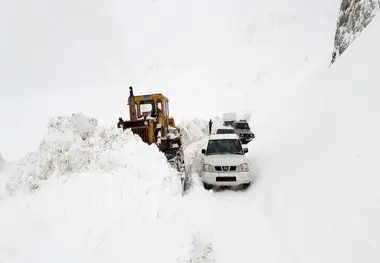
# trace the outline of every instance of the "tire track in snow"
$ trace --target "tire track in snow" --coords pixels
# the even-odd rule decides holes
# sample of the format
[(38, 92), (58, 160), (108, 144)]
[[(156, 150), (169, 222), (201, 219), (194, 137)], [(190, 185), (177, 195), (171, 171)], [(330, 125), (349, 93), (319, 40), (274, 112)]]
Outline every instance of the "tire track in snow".
[[(188, 159), (195, 168), (191, 169), (193, 173), (193, 186), (186, 197), (186, 210), (191, 212), (190, 216), (194, 229), (199, 232), (195, 239), (195, 244), (193, 262), (251, 262), (255, 260), (262, 262), (282, 262), (280, 245), (274, 234), (270, 225), (262, 211), (258, 200), (261, 198), (257, 195), (256, 191), (259, 186), (258, 181), (255, 181), (247, 191), (206, 191), (203, 187), (197, 173), (199, 162), (196, 152), (200, 150), (207, 141), (207, 138), (199, 142), (191, 144), (185, 150)], [(259, 179), (259, 168), (255, 163), (254, 159), (250, 158), (249, 159), (255, 179)]]

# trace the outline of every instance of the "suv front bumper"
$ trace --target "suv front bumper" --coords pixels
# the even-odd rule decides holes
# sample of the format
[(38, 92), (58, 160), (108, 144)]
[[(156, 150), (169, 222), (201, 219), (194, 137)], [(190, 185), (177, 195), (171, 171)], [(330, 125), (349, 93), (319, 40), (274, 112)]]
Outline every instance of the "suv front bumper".
[(201, 175), (202, 182), (212, 185), (223, 186), (233, 186), (248, 183), (250, 183), (252, 180), (248, 172), (227, 172), (223, 173), (213, 172), (202, 172)]

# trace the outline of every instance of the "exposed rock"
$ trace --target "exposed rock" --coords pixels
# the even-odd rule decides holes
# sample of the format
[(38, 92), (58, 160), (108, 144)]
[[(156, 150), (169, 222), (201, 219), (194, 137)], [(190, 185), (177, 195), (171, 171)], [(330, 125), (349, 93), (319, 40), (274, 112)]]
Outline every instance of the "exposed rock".
[(336, 29), (334, 48), (332, 56), (331, 64), (334, 63), (339, 55), (341, 55), (363, 30), (372, 20), (380, 7), (380, 0), (342, 0), (337, 22), (337, 31)]

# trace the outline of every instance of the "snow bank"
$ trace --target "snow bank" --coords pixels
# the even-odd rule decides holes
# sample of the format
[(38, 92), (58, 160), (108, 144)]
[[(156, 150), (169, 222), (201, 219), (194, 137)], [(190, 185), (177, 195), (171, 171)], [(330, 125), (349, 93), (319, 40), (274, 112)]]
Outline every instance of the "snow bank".
[[(15, 166), (11, 180), (7, 185), (13, 195), (0, 201), (0, 216), (3, 220), (0, 226), (0, 261), (9, 262), (65, 262), (69, 261), (74, 262), (152, 262), (158, 259), (162, 262), (185, 262), (191, 258), (197, 257), (194, 242), (199, 242), (196, 228), (188, 219), (189, 211), (182, 211), (181, 206), (182, 198), (180, 188), (180, 178), (167, 162), (165, 157), (156, 147), (145, 144), (136, 136), (129, 132), (100, 126), (95, 119), (79, 114), (70, 116), (62, 116), (51, 120), (48, 125), (49, 131), (37, 151), (32, 153)], [(10, 169), (7, 174), (12, 174)]]
[[(209, 120), (198, 119), (194, 119), (192, 120), (185, 120), (181, 122), (178, 126), (180, 127), (182, 135), (184, 145), (186, 146), (188, 145), (199, 141), (209, 134)], [(223, 121), (221, 117), (215, 117), (211, 120), (213, 121), (212, 128), (212, 132), (216, 132), (214, 131), (219, 127), (223, 126)]]
[(45, 180), (54, 175), (67, 175), (75, 173), (92, 172), (109, 173), (123, 168), (139, 170), (153, 179), (160, 175), (155, 175), (153, 168), (146, 167), (144, 164), (152, 160), (158, 165), (157, 169), (167, 171), (160, 179), (164, 179), (171, 176), (169, 166), (164, 155), (158, 151), (157, 147), (153, 145), (149, 146), (142, 142), (140, 138), (129, 131), (122, 131), (116, 128), (99, 126), (96, 119), (78, 113), (71, 116), (62, 116), (50, 120), (48, 124), (48, 133), (45, 137), (37, 150), (20, 161), (19, 166), (19, 172), (9, 184), (9, 188), (12, 192), (22, 186), (31, 190), (39, 188), (41, 180)]
[[(230, 262), (243, 246), (246, 259), (252, 251), (246, 249), (252, 242), (236, 243), (241, 231), (247, 231), (243, 225), (239, 231), (222, 231), (224, 224), (214, 225), (221, 215), (226, 222), (241, 221), (240, 206), (236, 208), (234, 202), (229, 203), (234, 212), (227, 211), (225, 200), (221, 200), (211, 192), (206, 192), (196, 180), (190, 194), (184, 198), (180, 194), (180, 179), (176, 173), (167, 163), (165, 158), (155, 147), (142, 143), (140, 139), (127, 131), (123, 132), (114, 128), (106, 128), (98, 125), (96, 120), (79, 114), (54, 118), (48, 123), (49, 131), (37, 151), (26, 157), (21, 163), (15, 165), (15, 182), (11, 183), (13, 195), (0, 201), (0, 216), (3, 220), (0, 226), (0, 261), (9, 262), (105, 262), (110, 260), (115, 263), (123, 262)], [(254, 243), (258, 250), (256, 253), (267, 258), (275, 258), (279, 256), (272, 250), (276, 245), (268, 234), (270, 230), (267, 225), (262, 225), (259, 210), (254, 213), (249, 210), (243, 211), (244, 222), (258, 225), (250, 229), (249, 234), (261, 232), (265, 238), (257, 238)], [(234, 247), (234, 253), (222, 253), (229, 247)], [(271, 255), (266, 257), (267, 251), (272, 251)], [(39, 189), (31, 194), (29, 190)], [(21, 188), (29, 191), (16, 191)], [(242, 199), (238, 203), (243, 204)]]
[[(197, 143), (206, 137), (209, 133), (209, 120), (199, 119), (194, 119), (192, 120), (185, 120), (181, 122), (178, 126), (180, 127), (182, 134), (183, 141), (185, 146), (187, 146), (193, 143)], [(252, 112), (232, 112), (228, 114), (227, 112), (228, 116), (234, 115), (232, 116), (238, 120), (244, 119), (251, 123)], [(223, 127), (224, 121), (222, 116), (217, 116), (211, 119), (213, 120), (212, 128), (212, 133), (215, 133), (217, 129)]]
[(378, 72), (380, 65), (380, 19), (378, 15), (356, 41), (348, 48), (334, 65), (297, 94), (291, 102), (272, 117), (272, 121), (254, 147), (249, 145), (260, 169), (261, 177), (257, 191), (262, 192), (259, 200), (279, 239), (295, 262), (344, 262), (348, 263), (361, 262), (371, 263), (380, 262), (380, 205), (380, 169), (378, 161), (380, 126), (377, 121), (380, 108), (378, 101), (380, 94)]

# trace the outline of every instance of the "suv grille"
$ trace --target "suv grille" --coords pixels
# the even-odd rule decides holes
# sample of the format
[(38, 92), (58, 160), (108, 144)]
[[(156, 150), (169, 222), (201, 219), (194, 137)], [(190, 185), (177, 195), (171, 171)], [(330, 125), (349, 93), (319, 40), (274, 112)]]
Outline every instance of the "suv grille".
[(238, 166), (215, 166), (215, 170), (221, 172), (223, 172), (236, 171), (237, 167)]

